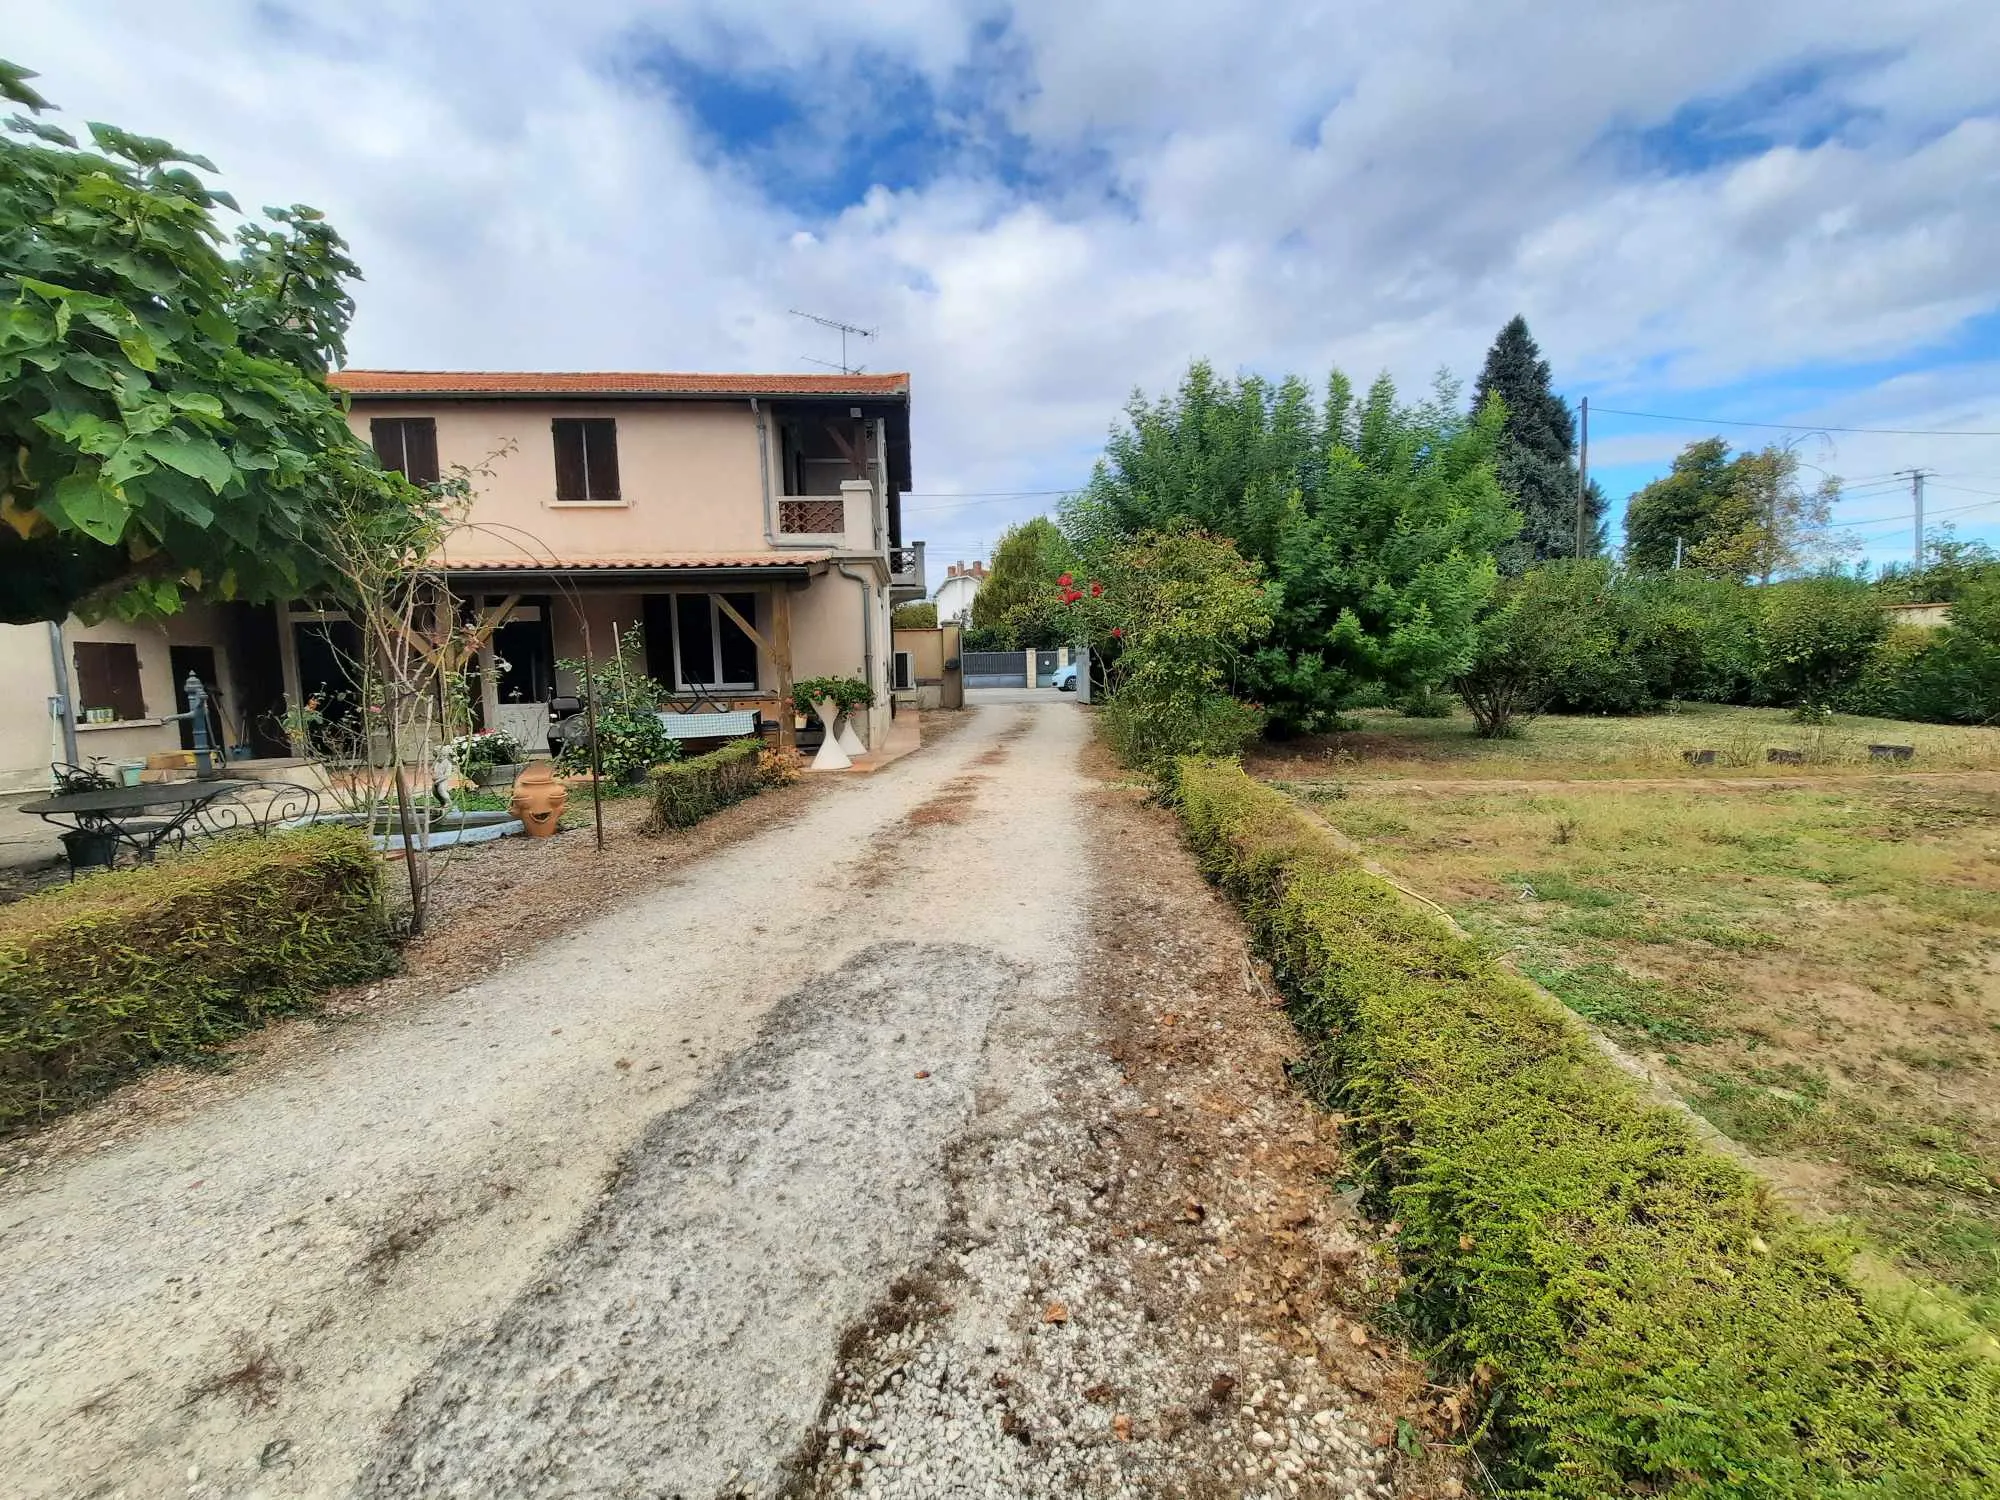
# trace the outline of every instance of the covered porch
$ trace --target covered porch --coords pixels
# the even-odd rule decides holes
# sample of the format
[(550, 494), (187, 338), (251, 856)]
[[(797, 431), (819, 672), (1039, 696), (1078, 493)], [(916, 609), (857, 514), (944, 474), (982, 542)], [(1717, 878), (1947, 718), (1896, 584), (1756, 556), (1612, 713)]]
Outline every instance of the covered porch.
[[(447, 580), (464, 615), (492, 626), (474, 670), (475, 711), (482, 726), (505, 730), (536, 754), (547, 751), (551, 700), (578, 695), (582, 662), (609, 659), (622, 640), (634, 643), (644, 673), (669, 691), (674, 710), (690, 714), (753, 711), (777, 725), (780, 744), (793, 743), (792, 683), (813, 676), (851, 676), (877, 683), (879, 699), (888, 646), (886, 581), (864, 562), (837, 569), (828, 556), (791, 554), (768, 559), (694, 559), (638, 565), (452, 570)], [(870, 714), (857, 723), (872, 746), (888, 729)]]

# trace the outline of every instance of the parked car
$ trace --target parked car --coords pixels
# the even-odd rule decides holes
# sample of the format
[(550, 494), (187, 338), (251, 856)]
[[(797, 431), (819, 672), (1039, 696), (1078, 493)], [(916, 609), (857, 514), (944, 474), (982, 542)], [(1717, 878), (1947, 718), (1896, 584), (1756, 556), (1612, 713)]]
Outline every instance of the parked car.
[(1072, 663), (1059, 668), (1054, 677), (1053, 684), (1058, 691), (1073, 692), (1077, 687), (1078, 663)]

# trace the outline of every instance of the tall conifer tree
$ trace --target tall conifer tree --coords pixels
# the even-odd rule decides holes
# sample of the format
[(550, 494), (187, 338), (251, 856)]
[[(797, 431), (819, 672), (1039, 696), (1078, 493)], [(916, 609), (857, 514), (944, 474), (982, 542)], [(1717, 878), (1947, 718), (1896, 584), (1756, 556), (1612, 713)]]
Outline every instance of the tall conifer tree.
[[(1475, 413), (1496, 393), (1506, 405), (1506, 418), (1496, 462), (1497, 478), (1524, 517), (1521, 535), (1501, 549), (1497, 558), (1504, 571), (1517, 573), (1537, 563), (1576, 555), (1577, 472), (1574, 421), (1568, 403), (1552, 390), (1550, 371), (1523, 317), (1516, 315), (1503, 327), (1487, 355), (1473, 394)], [(1602, 521), (1607, 501), (1594, 481), (1587, 499), (1585, 551), (1594, 556), (1603, 546)]]

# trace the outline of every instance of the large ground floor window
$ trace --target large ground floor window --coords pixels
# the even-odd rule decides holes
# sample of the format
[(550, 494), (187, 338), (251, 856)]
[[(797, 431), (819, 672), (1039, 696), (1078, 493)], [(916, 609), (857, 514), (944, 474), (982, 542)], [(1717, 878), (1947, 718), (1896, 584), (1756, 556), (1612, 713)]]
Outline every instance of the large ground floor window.
[[(646, 613), (649, 672), (664, 680), (660, 657), (667, 654), (672, 684), (677, 690), (754, 691), (759, 687), (759, 655), (756, 642), (720, 608), (723, 599), (754, 628), (760, 628), (757, 593), (731, 591), (718, 594), (706, 592), (677, 592), (670, 595), (648, 597)], [(670, 652), (661, 650), (671, 640)]]

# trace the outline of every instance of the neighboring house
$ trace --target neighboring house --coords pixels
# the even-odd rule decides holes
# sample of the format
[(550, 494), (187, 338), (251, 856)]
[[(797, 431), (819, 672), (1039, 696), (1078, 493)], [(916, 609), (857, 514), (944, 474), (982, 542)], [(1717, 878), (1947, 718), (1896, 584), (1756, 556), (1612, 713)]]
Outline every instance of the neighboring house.
[(979, 560), (969, 565), (959, 561), (949, 565), (945, 579), (940, 582), (935, 597), (939, 623), (954, 622), (962, 626), (969, 626), (972, 601), (988, 574), (987, 566)]
[[(477, 471), (470, 517), (437, 560), (462, 607), (504, 615), (477, 678), (480, 719), (545, 745), (547, 699), (575, 688), (555, 662), (584, 655), (584, 620), (596, 655), (608, 655), (615, 634), (640, 629), (647, 671), (695, 708), (755, 707), (772, 719), (787, 716), (790, 682), (818, 675), (864, 676), (876, 687), (878, 707), (861, 728), (871, 744), (888, 730), (892, 604), (925, 598), (921, 543), (903, 544), (901, 496), (910, 486), (908, 375), (527, 374), (348, 370), (329, 378), (352, 399), (350, 421), (386, 464), (426, 483), (459, 466)], [(217, 694), (223, 740), (283, 754), (282, 710), (313, 696), (335, 710), (349, 702), (354, 626), (336, 613), (299, 601), (282, 606), (195, 607), (163, 625), (64, 625), (60, 645), (77, 710), (111, 709), (109, 724), (78, 723), (79, 755), (131, 759), (182, 745), (188, 728), (158, 720), (181, 705), (176, 684), (194, 669)], [(46, 704), (57, 689), (48, 627), (0, 627), (0, 791), (42, 786), (62, 740)]]

